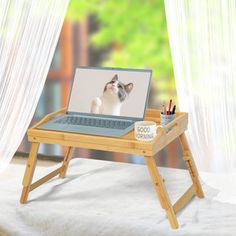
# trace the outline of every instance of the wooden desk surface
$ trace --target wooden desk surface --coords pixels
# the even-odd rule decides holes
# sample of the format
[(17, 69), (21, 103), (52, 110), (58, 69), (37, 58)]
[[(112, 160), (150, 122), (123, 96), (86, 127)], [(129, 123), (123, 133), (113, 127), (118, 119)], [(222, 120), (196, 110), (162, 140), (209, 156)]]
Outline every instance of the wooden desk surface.
[[(162, 128), (158, 128), (156, 137), (150, 142), (145, 142), (137, 141), (134, 137), (134, 130), (128, 133), (120, 138), (100, 136), (66, 132), (59, 131), (45, 130), (39, 129), (36, 127), (46, 122), (55, 116), (64, 113), (66, 109), (62, 109), (62, 110), (52, 113), (46, 116), (40, 121), (28, 130), (28, 140), (31, 142), (43, 143), (52, 144), (59, 144), (67, 146), (85, 148), (99, 150), (119, 152), (124, 153), (139, 154), (147, 156), (152, 156), (163, 148), (185, 131), (187, 129), (188, 119), (188, 114), (183, 112), (176, 112), (176, 119), (171, 122), (167, 125)], [(160, 124), (160, 110), (151, 109), (147, 109), (145, 117), (145, 120), (149, 120), (154, 121), (158, 124)], [(170, 131), (167, 130), (172, 127)]]
[[(22, 204), (26, 203), (29, 192), (33, 190), (57, 175), (61, 178), (65, 177), (69, 162), (73, 154), (74, 147), (86, 148), (100, 150), (139, 154), (144, 155), (145, 160), (155, 189), (161, 205), (165, 210), (171, 226), (174, 230), (179, 227), (176, 215), (192, 198), (196, 194), (199, 198), (203, 198), (204, 196), (200, 182), (198, 178), (198, 173), (186, 138), (184, 132), (187, 128), (188, 122), (188, 113), (177, 113), (175, 119), (166, 125), (160, 128), (158, 128), (156, 137), (150, 142), (142, 142), (135, 140), (133, 131), (120, 138), (106, 137), (102, 136), (88, 135), (76, 133), (42, 130), (37, 127), (57, 115), (65, 112), (65, 108), (59, 111), (52, 113), (46, 116), (40, 121), (28, 130), (28, 139), (32, 142), (31, 149), (27, 163), (23, 183), (23, 187), (20, 201)], [(154, 157), (155, 154), (171, 142), (177, 138), (179, 138), (183, 152), (183, 159), (185, 162), (193, 183), (181, 197), (173, 204), (171, 203), (163, 178), (158, 170)], [(62, 166), (36, 181), (32, 183), (34, 173), (37, 161), (37, 154), (40, 143), (57, 144), (68, 146), (67, 152), (64, 158)], [(158, 125), (160, 122), (160, 110), (148, 109), (146, 110), (145, 120), (155, 121)]]

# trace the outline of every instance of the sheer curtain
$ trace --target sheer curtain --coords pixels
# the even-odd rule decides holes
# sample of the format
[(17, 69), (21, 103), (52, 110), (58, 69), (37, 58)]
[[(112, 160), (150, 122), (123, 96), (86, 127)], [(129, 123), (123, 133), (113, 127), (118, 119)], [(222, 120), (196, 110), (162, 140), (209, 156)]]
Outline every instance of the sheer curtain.
[(189, 124), (188, 137), (194, 157), (200, 170), (200, 174), (205, 183), (219, 190), (218, 194), (215, 199), (226, 202), (236, 203), (236, 96), (236, 0), (181, 0), (175, 1), (169, 0), (165, 0), (165, 6), (169, 37), (177, 89), (180, 110), (189, 112)]
[(43, 88), (44, 84), (57, 42), (64, 18), (69, 0), (42, 0), (38, 1), (26, 0), (2, 0), (0, 3), (0, 171), (4, 170), (10, 161), (21, 141), (33, 116), (38, 101)]

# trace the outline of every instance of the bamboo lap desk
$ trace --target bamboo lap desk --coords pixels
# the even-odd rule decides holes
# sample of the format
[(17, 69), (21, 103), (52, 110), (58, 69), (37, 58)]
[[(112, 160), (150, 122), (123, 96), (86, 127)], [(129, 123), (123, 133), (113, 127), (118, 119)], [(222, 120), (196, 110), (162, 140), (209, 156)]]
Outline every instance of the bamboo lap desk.
[[(35, 125), (28, 130), (28, 139), (32, 144), (23, 180), (23, 188), (20, 200), (22, 204), (26, 203), (29, 192), (36, 188), (57, 175), (61, 178), (64, 178), (66, 174), (69, 162), (72, 156), (74, 148), (78, 147), (92, 149), (110, 151), (133, 154), (139, 154), (144, 156), (151, 178), (162, 208), (165, 210), (171, 226), (174, 229), (178, 228), (178, 222), (175, 214), (180, 211), (190, 200), (195, 194), (200, 198), (204, 197), (201, 185), (198, 177), (198, 173), (184, 133), (187, 128), (188, 122), (188, 113), (178, 112), (175, 119), (164, 127), (157, 130), (157, 134), (153, 141), (149, 142), (142, 142), (135, 140), (133, 131), (120, 138), (107, 137), (66, 132), (43, 130), (36, 127), (49, 120), (56, 115), (64, 113), (65, 109), (61, 110), (50, 114), (45, 117)], [(183, 157), (192, 180), (192, 184), (180, 198), (173, 204), (170, 201), (165, 185), (163, 177), (160, 175), (154, 159), (154, 155), (170, 143), (177, 138), (179, 139), (183, 150)], [(34, 172), (37, 160), (37, 154), (40, 143), (55, 144), (63, 145), (69, 147), (63, 161), (62, 166), (40, 179), (33, 183), (32, 182)], [(151, 120), (160, 123), (160, 110), (147, 109), (145, 117), (145, 120)]]

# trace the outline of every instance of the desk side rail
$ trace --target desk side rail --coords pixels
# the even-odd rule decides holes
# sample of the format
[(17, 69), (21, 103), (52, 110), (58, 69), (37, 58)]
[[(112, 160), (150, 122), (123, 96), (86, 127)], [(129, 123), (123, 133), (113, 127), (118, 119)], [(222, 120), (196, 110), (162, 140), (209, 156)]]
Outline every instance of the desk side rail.
[(27, 130), (31, 130), (37, 127), (38, 126), (43, 125), (41, 124), (45, 123), (56, 116), (60, 114), (64, 114), (66, 112), (66, 108), (63, 108), (58, 111), (54, 112), (53, 112), (43, 117), (43, 118), (30, 128)]
[(176, 118), (172, 121), (166, 125), (161, 127), (162, 128), (158, 128), (156, 137), (154, 139), (152, 142), (153, 146), (153, 155), (154, 155), (170, 143), (177, 138), (183, 133), (187, 130), (188, 122), (188, 114), (183, 112), (179, 112), (178, 114), (177, 112), (177, 118)]

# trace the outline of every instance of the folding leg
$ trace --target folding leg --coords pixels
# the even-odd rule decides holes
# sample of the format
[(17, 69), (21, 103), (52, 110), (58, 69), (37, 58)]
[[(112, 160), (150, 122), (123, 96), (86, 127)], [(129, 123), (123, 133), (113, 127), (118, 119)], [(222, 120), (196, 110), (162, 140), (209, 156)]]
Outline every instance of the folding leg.
[(74, 149), (73, 147), (68, 147), (68, 149), (63, 161), (62, 168), (62, 169), (59, 176), (60, 178), (64, 178), (66, 174), (68, 167), (70, 161), (72, 157)]
[(171, 227), (174, 229), (178, 228), (178, 223), (174, 210), (173, 206), (172, 206), (167, 192), (165, 187), (163, 179), (159, 172), (157, 167), (153, 156), (145, 156), (145, 160), (151, 177), (154, 187), (159, 198), (162, 208), (166, 210), (167, 216), (169, 220)]
[(72, 151), (73, 153), (73, 148), (69, 147), (62, 166), (51, 172), (33, 183), (32, 182), (33, 177), (37, 161), (37, 155), (39, 144), (40, 143), (32, 143), (31, 149), (27, 163), (25, 172), (23, 180), (23, 188), (20, 200), (20, 203), (24, 204), (27, 200), (29, 193), (29, 192), (33, 190), (41, 185), (54, 177), (59, 174), (62, 179), (65, 176), (69, 161), (71, 159)]
[(20, 200), (20, 203), (24, 204), (27, 200), (30, 189), (31, 181), (32, 183), (33, 175), (34, 173), (37, 160), (37, 154), (39, 146), (39, 143), (32, 143), (32, 144), (29, 156), (27, 163), (23, 180), (23, 188)]
[(199, 198), (203, 198), (204, 196), (203, 190), (198, 177), (198, 172), (189, 147), (185, 134), (184, 133), (180, 135), (179, 138), (182, 147), (183, 153), (183, 159), (185, 162), (191, 177), (196, 194)]

